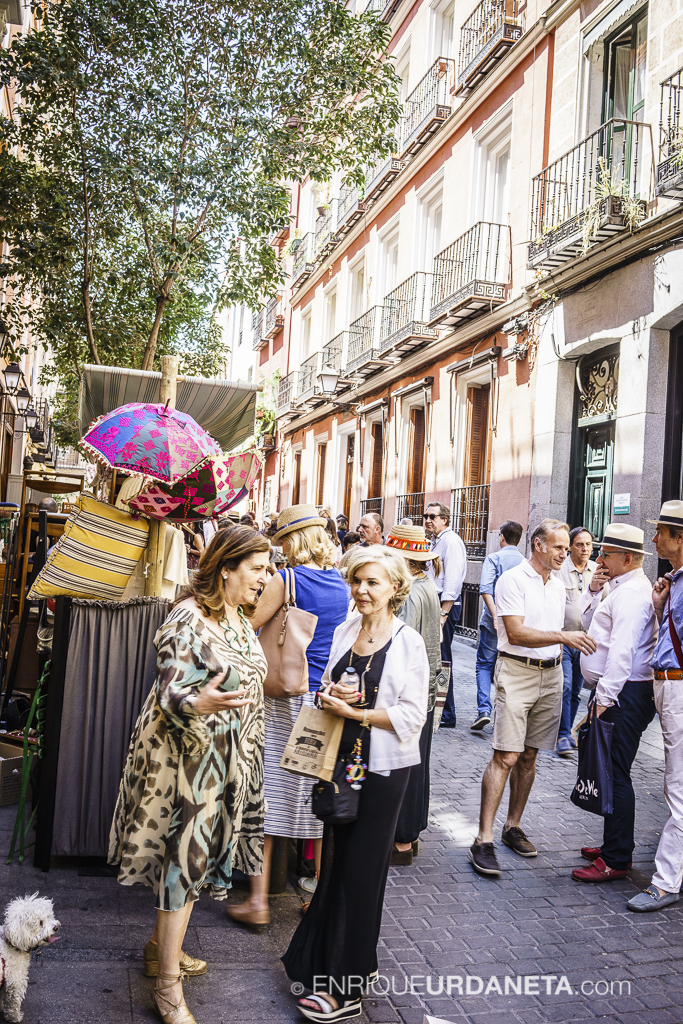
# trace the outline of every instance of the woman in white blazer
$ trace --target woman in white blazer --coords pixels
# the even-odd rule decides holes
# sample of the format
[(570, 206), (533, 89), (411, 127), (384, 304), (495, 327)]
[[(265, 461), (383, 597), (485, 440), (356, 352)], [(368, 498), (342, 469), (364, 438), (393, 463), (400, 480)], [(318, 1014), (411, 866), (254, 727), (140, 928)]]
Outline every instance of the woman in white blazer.
[[(429, 666), (425, 644), (419, 633), (395, 617), (410, 591), (411, 579), (404, 557), (388, 548), (378, 545), (355, 549), (348, 563), (348, 580), (359, 615), (337, 627), (319, 695), (322, 708), (346, 719), (338, 756), (349, 764), (357, 754), (368, 769), (361, 790), (357, 820), (345, 825), (325, 825), (320, 876), (309, 909), (298, 928), (283, 959), (288, 976), (314, 992), (298, 1002), (299, 1011), (310, 1020), (326, 1022), (346, 1020), (361, 1014), (361, 995), (377, 971), (377, 949), (384, 893), (396, 826), (411, 767), (420, 762), (419, 737), (427, 715)], [(361, 681), (359, 690), (338, 682), (346, 668), (355, 668)]]

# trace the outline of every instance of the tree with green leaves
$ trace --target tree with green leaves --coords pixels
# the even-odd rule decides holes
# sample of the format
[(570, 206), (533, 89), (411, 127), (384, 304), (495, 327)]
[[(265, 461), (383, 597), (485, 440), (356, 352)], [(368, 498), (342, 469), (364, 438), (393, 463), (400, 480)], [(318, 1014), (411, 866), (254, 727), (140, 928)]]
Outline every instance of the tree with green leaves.
[(374, 13), (352, 14), (341, 0), (42, 0), (33, 5), (38, 28), (0, 52), (0, 84), (16, 86), (21, 96), (14, 119), (0, 119), (0, 241), (7, 243), (0, 274), (12, 282), (16, 298), (8, 306), (9, 329), (17, 336), (21, 317), (28, 317), (34, 334), (52, 347), (59, 375), (68, 366), (77, 374), (84, 359), (151, 369), (161, 351), (183, 347), (193, 312), (203, 324), (215, 303), (245, 302), (253, 308), (283, 284), (284, 270), (267, 238), (289, 221), (289, 183), (311, 178), (324, 183), (340, 168), (346, 181), (361, 181), (366, 162), (391, 152), (400, 111), (396, 73), (384, 54), (390, 32)]

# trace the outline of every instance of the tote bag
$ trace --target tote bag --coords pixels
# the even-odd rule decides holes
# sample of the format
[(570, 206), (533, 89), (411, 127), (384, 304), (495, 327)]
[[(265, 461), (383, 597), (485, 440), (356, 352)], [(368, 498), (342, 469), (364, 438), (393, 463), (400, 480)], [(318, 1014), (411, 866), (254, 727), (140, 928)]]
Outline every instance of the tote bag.
[(299, 696), (308, 692), (309, 682), (307, 651), (314, 635), (319, 616), (296, 607), (296, 588), (295, 573), (291, 568), (284, 571), (285, 581), (285, 601), (277, 613), (260, 628), (259, 640), (267, 661), (268, 668), (264, 684), (264, 695), (275, 698)]
[(577, 779), (570, 798), (575, 805), (600, 816), (613, 813), (613, 778), (611, 756), (611, 747), (613, 724), (604, 721), (593, 711), (578, 729), (578, 766)]
[(288, 740), (279, 766), (296, 774), (327, 781), (331, 781), (337, 759), (345, 718), (306, 705), (302, 705)]

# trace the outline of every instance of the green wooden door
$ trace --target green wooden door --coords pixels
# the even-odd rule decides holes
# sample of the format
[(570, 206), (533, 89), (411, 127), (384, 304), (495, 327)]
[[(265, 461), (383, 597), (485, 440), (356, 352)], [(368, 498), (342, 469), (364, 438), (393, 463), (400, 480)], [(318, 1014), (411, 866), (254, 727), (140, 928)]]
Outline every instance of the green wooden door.
[(599, 544), (611, 519), (614, 445), (614, 421), (593, 427), (587, 427), (582, 429), (583, 451), (583, 473), (584, 477), (583, 496), (583, 523), (594, 535)]

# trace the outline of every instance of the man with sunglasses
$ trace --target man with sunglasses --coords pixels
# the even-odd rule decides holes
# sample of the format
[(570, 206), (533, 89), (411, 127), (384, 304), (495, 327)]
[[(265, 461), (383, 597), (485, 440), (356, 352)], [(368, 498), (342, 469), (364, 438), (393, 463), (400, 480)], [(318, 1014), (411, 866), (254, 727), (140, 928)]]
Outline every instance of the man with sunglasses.
[[(440, 598), (442, 638), (441, 649), (442, 665), (450, 671), (452, 659), (451, 648), (455, 627), (461, 616), (461, 593), (467, 566), (467, 556), (464, 542), (450, 527), (450, 511), (443, 503), (434, 502), (429, 504), (423, 516), (426, 537), (431, 538), (433, 555), (440, 557), (441, 571), (437, 578), (430, 562), (427, 572), (434, 583)], [(452, 674), (440, 724), (440, 728), (455, 728), (456, 720), (453, 692)]]
[[(581, 603), (583, 625), (597, 646), (593, 654), (583, 653), (581, 657), (581, 674), (596, 691), (590, 710), (612, 724), (611, 757), (613, 780), (613, 813), (604, 816), (603, 841), (601, 847), (583, 847), (580, 854), (592, 865), (572, 871), (575, 881), (599, 883), (625, 878), (630, 868), (635, 844), (635, 797), (630, 773), (643, 733), (655, 717), (656, 711), (653, 695), (652, 656), (657, 636), (657, 623), (652, 597), (652, 585), (642, 569), (645, 553), (643, 531), (627, 524), (610, 524), (605, 531), (595, 573)], [(602, 593), (606, 580), (611, 588), (609, 594), (603, 601)]]
[(658, 579), (653, 588), (653, 603), (660, 630), (652, 661), (654, 672), (654, 700), (659, 715), (664, 740), (665, 762), (664, 789), (670, 815), (662, 830), (655, 858), (655, 871), (650, 885), (627, 902), (627, 907), (634, 912), (652, 912), (678, 902), (683, 878), (683, 651), (680, 646), (683, 630), (683, 501), (671, 500), (662, 505), (653, 540), (659, 558), (670, 563), (673, 571)]

